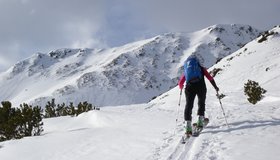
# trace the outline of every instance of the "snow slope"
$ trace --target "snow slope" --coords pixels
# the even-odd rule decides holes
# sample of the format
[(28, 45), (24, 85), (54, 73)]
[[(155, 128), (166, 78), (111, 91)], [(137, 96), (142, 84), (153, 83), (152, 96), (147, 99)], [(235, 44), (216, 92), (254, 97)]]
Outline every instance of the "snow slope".
[(220, 59), (230, 54), (258, 36), (260, 32), (247, 25), (234, 25), (215, 25), (193, 33), (169, 33), (157, 36), (153, 38), (132, 43), (119, 47), (107, 49), (61, 49), (53, 51), (47, 54), (37, 53), (31, 57), (17, 63), (8, 70), (0, 75), (0, 87), (1, 91), (0, 96), (0, 100), (9, 100), (16, 106), (24, 102), (38, 104), (42, 106), (55, 97), (58, 103), (67, 103), (71, 102), (78, 103), (82, 101), (87, 101), (98, 106), (131, 104), (148, 102), (153, 98), (171, 89), (177, 84), (177, 80), (181, 73), (182, 65), (187, 56), (194, 52), (199, 56), (201, 61), (206, 67), (210, 67)]
[[(256, 160), (269, 159), (275, 160), (280, 158), (279, 153), (280, 143), (279, 139), (280, 135), (279, 128), (280, 130), (280, 89), (278, 84), (280, 80), (280, 48), (279, 44), (280, 40), (280, 25), (268, 32), (273, 34), (267, 37), (267, 40), (260, 42), (261, 37), (249, 43), (242, 48), (223, 60), (218, 64), (213, 67), (223, 69), (216, 77), (216, 78), (222, 90), (227, 96), (223, 100), (224, 107), (226, 108), (226, 114), (230, 123), (230, 129), (221, 125), (224, 121), (223, 117), (215, 112), (219, 111), (219, 104), (214, 101), (208, 101), (209, 105), (208, 114), (213, 121), (200, 137), (193, 143), (189, 153), (187, 155), (187, 159), (224, 159), (228, 160), (241, 159), (252, 159)], [(265, 97), (262, 101), (254, 105), (247, 102), (246, 98), (243, 94), (243, 88), (244, 84), (249, 79), (259, 82), (260, 86), (267, 90)]]
[[(148, 103), (115, 107), (111, 106), (104, 107), (99, 111), (92, 111), (82, 114), (77, 117), (63, 117), (43, 120), (45, 130), (43, 136), (24, 138), (20, 140), (13, 140), (0, 143), (0, 153), (1, 159), (10, 160), (20, 159), (25, 160), (45, 159), (60, 160), (75, 160), (79, 159), (88, 160), (96, 159), (109, 160), (119, 159), (124, 160), (144, 159), (149, 160), (169, 160), (180, 159), (203, 160), (207, 159), (216, 160), (245, 160), (249, 159), (260, 160), (266, 159), (273, 160), (279, 160), (280, 136), (280, 92), (278, 83), (280, 79), (280, 55), (280, 34), (274, 34), (267, 37), (265, 41), (259, 43), (260, 37), (247, 44), (242, 48), (231, 55), (226, 57), (210, 69), (219, 68), (223, 69), (214, 77), (221, 91), (227, 96), (221, 100), (230, 126), (230, 129), (226, 125), (214, 90), (207, 80), (208, 87), (206, 115), (210, 118), (210, 122), (198, 138), (193, 138), (185, 145), (177, 145), (183, 133), (183, 108), (185, 101), (183, 96), (180, 108), (178, 104), (179, 98), (179, 90), (177, 86)], [(260, 86), (267, 90), (264, 99), (255, 105), (248, 103), (243, 92), (243, 85), (249, 79), (259, 82)], [(280, 33), (280, 26), (270, 30)], [(195, 104), (193, 119), (197, 118), (195, 114), (197, 109)], [(179, 118), (176, 124), (175, 118)]]

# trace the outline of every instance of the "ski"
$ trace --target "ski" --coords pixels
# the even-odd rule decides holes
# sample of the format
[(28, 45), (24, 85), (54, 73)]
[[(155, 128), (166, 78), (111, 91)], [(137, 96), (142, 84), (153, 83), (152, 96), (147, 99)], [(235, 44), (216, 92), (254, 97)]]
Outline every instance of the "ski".
[(193, 127), (192, 125), (193, 129), (192, 127), (193, 132), (192, 134), (188, 134), (186, 133), (182, 136), (181, 140), (181, 144), (185, 144), (188, 140), (189, 139), (192, 137), (198, 137), (199, 135), (202, 131), (208, 124), (209, 123), (209, 119), (207, 118), (204, 119), (204, 124), (202, 128), (197, 126), (197, 123), (193, 123)]
[(182, 136), (181, 143), (184, 144), (188, 141), (187, 140), (193, 135), (190, 134), (186, 134), (186, 133)]

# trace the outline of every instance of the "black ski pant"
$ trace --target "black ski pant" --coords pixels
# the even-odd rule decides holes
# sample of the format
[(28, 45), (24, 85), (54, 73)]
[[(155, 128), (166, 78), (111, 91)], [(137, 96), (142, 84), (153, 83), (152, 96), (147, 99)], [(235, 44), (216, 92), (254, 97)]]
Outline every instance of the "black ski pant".
[(192, 111), (194, 103), (194, 101), (197, 94), (198, 100), (198, 110), (197, 114), (200, 116), (204, 116), (205, 109), (206, 91), (207, 93), (206, 85), (204, 81), (202, 81), (195, 83), (186, 85), (185, 92), (186, 99), (186, 103), (184, 115), (185, 121), (191, 121), (192, 119)]

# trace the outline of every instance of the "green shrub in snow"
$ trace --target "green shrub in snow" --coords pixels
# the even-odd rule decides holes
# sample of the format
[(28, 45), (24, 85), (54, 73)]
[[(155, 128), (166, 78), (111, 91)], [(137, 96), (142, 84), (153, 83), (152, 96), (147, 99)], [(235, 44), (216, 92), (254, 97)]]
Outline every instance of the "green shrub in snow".
[(1, 103), (0, 110), (0, 141), (3, 141), (13, 139), (19, 139), (28, 136), (36, 136), (40, 135), (43, 130), (42, 114), (42, 110), (40, 107), (36, 106), (37, 107), (32, 107), (31, 105), (25, 104), (20, 105), (20, 108), (16, 108), (12, 107), (12, 104), (8, 101), (4, 101)]
[(244, 84), (244, 92), (246, 96), (248, 96), (247, 100), (251, 103), (254, 104), (255, 104), (263, 98), (265, 93), (266, 93), (266, 90), (260, 87), (258, 83), (259, 82), (251, 81), (253, 80), (248, 80), (248, 82)]
[(82, 113), (87, 112), (91, 110), (99, 110), (99, 108), (94, 106), (86, 101), (82, 103), (81, 101), (77, 106), (74, 106), (72, 102), (71, 102), (69, 106), (64, 103), (60, 104), (56, 104), (55, 101), (55, 99), (50, 100), (52, 101), (48, 101), (45, 107), (45, 118), (57, 117), (62, 116), (68, 116), (66, 115), (75, 116), (75, 115), (77, 116)]

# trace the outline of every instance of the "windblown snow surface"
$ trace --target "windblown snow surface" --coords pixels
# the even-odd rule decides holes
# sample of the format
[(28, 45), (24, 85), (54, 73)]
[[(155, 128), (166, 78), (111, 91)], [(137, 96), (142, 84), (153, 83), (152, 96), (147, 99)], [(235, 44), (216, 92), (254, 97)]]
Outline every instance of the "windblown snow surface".
[[(280, 34), (268, 35), (266, 40), (260, 41), (261, 37), (254, 40), (232, 54), (224, 58), (210, 69), (218, 68), (223, 69), (214, 77), (221, 93), (226, 95), (222, 102), (230, 129), (225, 124), (225, 120), (214, 90), (210, 83), (206, 80), (208, 88), (206, 107), (206, 115), (211, 121), (198, 138), (192, 138), (184, 145), (180, 144), (180, 139), (184, 132), (183, 112), (185, 103), (185, 98), (183, 93), (180, 107), (178, 104), (181, 91), (176, 87), (161, 95), (148, 103), (130, 105), (102, 107), (100, 111), (92, 111), (82, 114), (77, 117), (64, 117), (44, 119), (44, 131), (41, 136), (24, 138), (19, 140), (11, 140), (0, 143), (0, 154), (1, 160), (108, 160), (209, 160), (265, 160), (276, 160), (280, 159), (279, 149), (280, 145), (280, 90), (279, 86), (280, 78)], [(255, 105), (250, 104), (246, 99), (243, 88), (248, 79), (259, 82), (260, 86), (267, 90), (264, 98)], [(197, 106), (195, 105), (193, 112), (193, 121), (197, 119), (196, 114)], [(276, 27), (270, 31), (280, 32), (280, 28)]]

